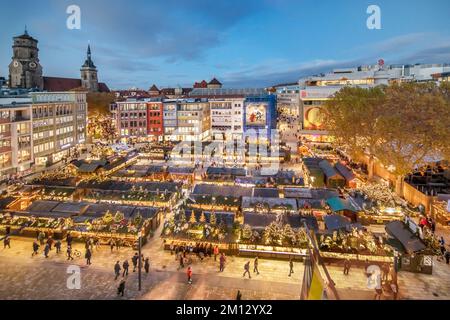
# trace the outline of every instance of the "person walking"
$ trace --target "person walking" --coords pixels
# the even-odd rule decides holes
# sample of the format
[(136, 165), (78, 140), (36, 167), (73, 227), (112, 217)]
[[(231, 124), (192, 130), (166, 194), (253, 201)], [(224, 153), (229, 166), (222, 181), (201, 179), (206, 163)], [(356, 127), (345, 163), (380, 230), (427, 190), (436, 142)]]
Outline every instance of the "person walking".
[(67, 248), (67, 256), (68, 256), (67, 260), (74, 260), (72, 256), (72, 247), (68, 245)]
[(449, 264), (450, 260), (450, 246), (448, 251), (447, 249), (444, 255), (444, 259), (445, 257), (446, 264)]
[(133, 271), (134, 272), (136, 272), (137, 264), (138, 264), (138, 260), (139, 258), (138, 253), (134, 253), (136, 254), (132, 257)]
[(292, 260), (292, 258), (290, 258), (289, 263), (290, 270), (289, 273), (289, 277), (291, 277), (291, 274), (294, 273), (294, 264)]
[(48, 243), (45, 245), (44, 252), (45, 259), (46, 258), (48, 258), (49, 250), (50, 252), (50, 247)]
[(184, 258), (182, 254), (180, 254), (179, 261), (179, 269), (184, 268)]
[(350, 267), (351, 266), (350, 261), (347, 257), (344, 261), (344, 272), (343, 270), (344, 275), (349, 275)]
[[(123, 298), (125, 290), (125, 286), (126, 282), (125, 279), (122, 279), (119, 285), (117, 293), (118, 297), (120, 294)], [(120, 269), (120, 266), (119, 267)]]
[(11, 248), (10, 243), (10, 238), (7, 234), (4, 238), (3, 243), (4, 241), (4, 248), (5, 250), (7, 246), (9, 249)]
[(443, 257), (446, 251), (445, 248), (445, 241), (442, 235), (439, 241), (440, 249), (442, 255)]
[(87, 265), (91, 265), (91, 259), (92, 255), (91, 250), (92, 249), (88, 248), (86, 250), (85, 256)]
[(33, 244), (33, 250), (32, 257), (38, 254), (39, 246), (38, 242), (36, 241), (34, 241)]
[(144, 268), (146, 273), (147, 273), (148, 275), (150, 266), (149, 259), (149, 258), (147, 257), (144, 262)]
[(61, 241), (59, 240), (55, 243), (56, 252), (58, 255), (61, 251)]
[(214, 247), (213, 254), (214, 252), (214, 260), (217, 261), (217, 257), (219, 254), (219, 249), (217, 245)]
[(190, 266), (187, 268), (187, 272), (188, 284), (192, 284), (192, 274), (193, 276), (192, 268)]
[(73, 238), (71, 234), (69, 233), (68, 233), (66, 238), (67, 246), (70, 246), (71, 248), (72, 244)]
[(123, 269), (123, 273), (122, 275), (123, 277), (128, 276), (129, 270), (129, 265), (128, 260), (125, 260), (122, 265)]
[(45, 233), (41, 231), (42, 232), (39, 232), (38, 236), (38, 240), (41, 246), (45, 245), (44, 244), (45, 237)]
[(49, 238), (48, 238), (46, 243), (49, 245), (49, 249), (50, 251), (52, 250), (52, 246), (54, 241), (52, 237), (50, 235)]
[(241, 290), (238, 290), (236, 298), (236, 300), (242, 300), (242, 295), (240, 291)]
[(114, 266), (115, 278), (116, 281), (117, 279), (120, 275), (121, 268), (119, 262), (118, 260)]
[(243, 276), (244, 278), (247, 273), (249, 277), (249, 279), (251, 279), (251, 275), (249, 270), (250, 268), (250, 261), (246, 261), (248, 262), (244, 265), (244, 271)]
[(258, 257), (257, 255), (254, 261), (254, 268), (253, 272), (256, 273), (258, 274), (256, 275), (259, 275), (258, 264), (259, 264)]
[(226, 254), (222, 253), (219, 259), (219, 272), (223, 272), (224, 270), (226, 260), (225, 255)]
[(111, 238), (109, 242), (111, 253), (113, 253), (113, 248), (114, 250), (115, 244), (114, 239)]

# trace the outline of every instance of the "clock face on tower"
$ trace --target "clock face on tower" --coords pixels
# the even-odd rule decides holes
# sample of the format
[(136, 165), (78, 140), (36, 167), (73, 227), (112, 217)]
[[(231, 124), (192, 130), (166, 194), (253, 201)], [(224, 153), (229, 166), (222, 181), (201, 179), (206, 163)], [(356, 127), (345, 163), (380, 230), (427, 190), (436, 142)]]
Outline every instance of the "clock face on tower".
[(19, 62), (18, 61), (14, 61), (13, 64), (13, 66), (17, 68), (18, 66), (19, 68)]
[(29, 66), (31, 69), (35, 69), (37, 66), (38, 65), (34, 62), (31, 62), (29, 65)]

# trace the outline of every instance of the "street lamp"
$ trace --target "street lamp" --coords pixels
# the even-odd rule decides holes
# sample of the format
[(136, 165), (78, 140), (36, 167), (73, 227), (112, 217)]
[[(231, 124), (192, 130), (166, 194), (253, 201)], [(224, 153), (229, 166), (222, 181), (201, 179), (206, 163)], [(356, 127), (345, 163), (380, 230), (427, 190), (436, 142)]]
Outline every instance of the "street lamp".
[(138, 254), (139, 258), (138, 259), (138, 290), (141, 291), (141, 277), (142, 259), (141, 253), (142, 241), (142, 231), (139, 231), (138, 236)]

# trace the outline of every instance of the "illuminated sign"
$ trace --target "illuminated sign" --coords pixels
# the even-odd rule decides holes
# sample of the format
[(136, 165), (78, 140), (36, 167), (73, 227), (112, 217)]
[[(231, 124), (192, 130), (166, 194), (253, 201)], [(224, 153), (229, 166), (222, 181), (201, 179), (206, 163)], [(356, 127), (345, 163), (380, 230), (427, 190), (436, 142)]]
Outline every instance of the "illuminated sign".
[(322, 107), (315, 106), (313, 107), (305, 108), (304, 111), (304, 129), (307, 130), (320, 130), (324, 129), (325, 122), (326, 116), (325, 112)]
[(247, 126), (262, 126), (266, 125), (267, 113), (267, 105), (265, 104), (248, 104), (246, 108), (246, 122)]

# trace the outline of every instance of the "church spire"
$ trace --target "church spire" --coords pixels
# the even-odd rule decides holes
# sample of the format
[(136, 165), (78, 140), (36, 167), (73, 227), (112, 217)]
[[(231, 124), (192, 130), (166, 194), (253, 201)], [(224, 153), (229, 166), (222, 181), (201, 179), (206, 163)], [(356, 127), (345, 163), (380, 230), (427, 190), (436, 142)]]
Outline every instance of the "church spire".
[(91, 59), (91, 51), (90, 44), (88, 44), (87, 55), (88, 59)]
[(25, 28), (24, 35), (28, 36), (29, 35), (27, 29), (27, 25), (25, 25)]

